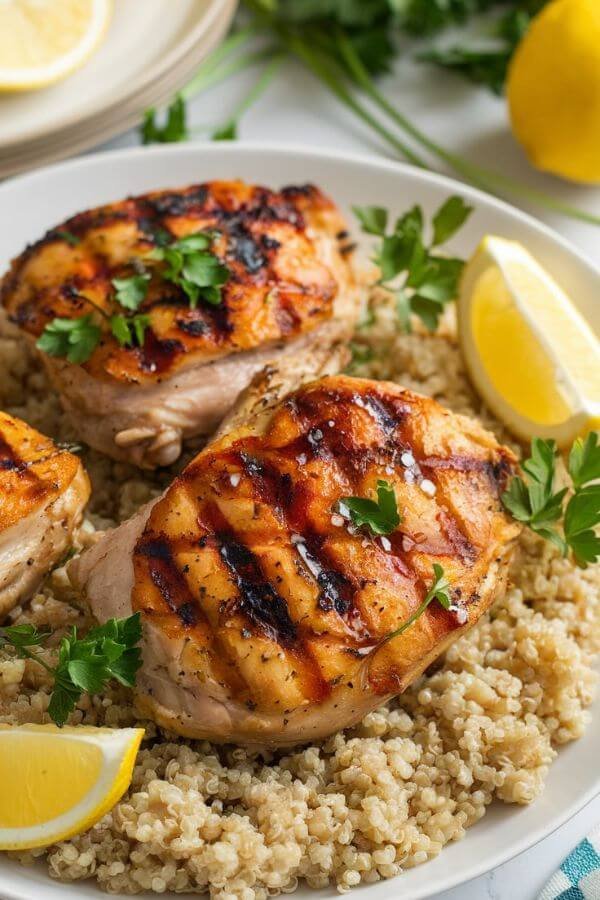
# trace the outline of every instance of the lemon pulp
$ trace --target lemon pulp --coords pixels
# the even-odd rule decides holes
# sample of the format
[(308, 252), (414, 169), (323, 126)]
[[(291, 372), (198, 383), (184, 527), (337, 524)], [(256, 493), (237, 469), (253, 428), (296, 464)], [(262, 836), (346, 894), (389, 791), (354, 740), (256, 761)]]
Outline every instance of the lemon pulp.
[(84, 64), (98, 46), (106, 32), (112, 10), (112, 0), (0, 0), (0, 91), (18, 91), (42, 87), (60, 80)]
[(577, 436), (597, 427), (600, 421), (600, 343), (591, 328), (568, 297), (529, 253), (520, 244), (489, 235), (482, 242), (463, 273), (458, 304), (459, 339), (471, 379), (490, 408), (514, 434), (527, 441), (535, 436), (554, 439), (565, 448)]
[[(102, 765), (102, 753), (98, 746), (78, 740), (57, 740), (49, 743), (43, 734), (32, 732), (16, 731), (10, 735), (10, 742), (5, 751), (0, 757), (0, 783), (2, 787), (3, 799), (0, 811), (0, 828), (26, 828), (57, 817), (73, 808), (92, 788), (98, 780)], [(15, 779), (14, 774), (18, 764), (22, 774), (20, 779)], [(35, 793), (23, 788), (35, 783)]]
[(49, 725), (0, 726), (0, 850), (19, 850), (47, 846), (81, 833), (97, 822), (121, 797), (130, 783), (138, 749), (144, 732), (135, 728), (114, 729), (80, 726), (60, 728)]

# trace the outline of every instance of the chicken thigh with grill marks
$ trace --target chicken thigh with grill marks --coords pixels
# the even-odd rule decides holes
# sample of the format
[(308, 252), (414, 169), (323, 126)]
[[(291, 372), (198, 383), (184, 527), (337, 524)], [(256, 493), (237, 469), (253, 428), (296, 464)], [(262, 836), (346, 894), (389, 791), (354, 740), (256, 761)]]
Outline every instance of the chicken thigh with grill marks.
[(81, 520), (82, 512), (90, 493), (89, 481), (79, 458), (58, 446), (22, 421), (0, 411), (0, 620), (15, 606), (32, 595), (48, 572), (61, 558), (69, 546), (74, 529)]
[[(103, 334), (90, 359), (78, 365), (42, 352), (43, 361), (80, 435), (88, 444), (114, 457), (149, 468), (172, 463), (180, 454), (182, 438), (211, 433), (257, 371), (273, 358), (305, 355), (314, 343), (348, 338), (358, 311), (359, 294), (350, 261), (352, 249), (345, 224), (335, 205), (314, 186), (289, 187), (277, 192), (238, 181), (215, 181), (179, 190), (156, 192), (84, 212), (55, 227), (14, 261), (0, 288), (0, 298), (11, 319), (34, 341), (54, 318), (75, 320), (91, 313)], [(168, 266), (156, 259), (156, 251), (196, 232), (211, 233), (210, 252), (229, 272), (219, 300), (199, 300), (195, 309), (183, 286), (170, 276)], [(147, 281), (138, 314), (149, 317), (145, 333), (122, 345), (112, 332), (107, 315), (126, 312), (117, 305), (115, 279), (131, 279), (142, 275)]]
[[(140, 611), (143, 623), (143, 665), (138, 675), (137, 699), (141, 710), (162, 725), (186, 737), (282, 746), (317, 739), (359, 721), (367, 712), (405, 689), (448, 645), (479, 619), (505, 585), (507, 567), (520, 527), (504, 513), (499, 496), (517, 465), (512, 453), (474, 421), (446, 411), (437, 402), (392, 384), (339, 376), (324, 377), (301, 386), (277, 400), (289, 385), (275, 370), (249, 390), (216, 438), (192, 461), (158, 501), (150, 505), (71, 564), (73, 581), (84, 590), (99, 620)], [(382, 538), (344, 519), (339, 503), (349, 496), (374, 497), (378, 480), (384, 480), (394, 489), (401, 523)], [(450, 609), (434, 601), (399, 637), (385, 639), (418, 609), (432, 583), (434, 562), (442, 566), (450, 587)]]

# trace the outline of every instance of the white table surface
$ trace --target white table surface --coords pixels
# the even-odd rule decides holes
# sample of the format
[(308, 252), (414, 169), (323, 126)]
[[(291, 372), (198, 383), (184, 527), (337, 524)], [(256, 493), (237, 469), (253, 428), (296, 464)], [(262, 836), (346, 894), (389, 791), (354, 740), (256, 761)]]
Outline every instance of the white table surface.
[[(590, 211), (600, 214), (600, 190), (567, 184), (533, 171), (514, 142), (508, 129), (505, 102), (454, 77), (404, 58), (396, 70), (381, 83), (387, 94), (427, 132), (440, 143), (489, 168), (494, 168)], [(387, 149), (315, 82), (312, 77), (297, 65), (289, 63), (255, 106), (245, 115), (239, 136), (248, 141), (273, 140), (300, 143), (315, 147), (389, 155)], [(558, 831), (537, 846), (496, 870), (465, 885), (438, 896), (435, 900), (534, 900), (547, 879), (569, 851), (600, 819), (600, 796)], [(201, 138), (209, 128), (223, 122), (251, 83), (255, 73), (246, 73), (196, 98), (190, 105), (190, 122)], [(529, 207), (530, 211), (559, 231), (600, 266), (600, 229)], [(138, 145), (139, 140), (135, 132), (129, 132), (106, 144), (103, 149)], [(401, 882), (397, 894), (401, 897)]]

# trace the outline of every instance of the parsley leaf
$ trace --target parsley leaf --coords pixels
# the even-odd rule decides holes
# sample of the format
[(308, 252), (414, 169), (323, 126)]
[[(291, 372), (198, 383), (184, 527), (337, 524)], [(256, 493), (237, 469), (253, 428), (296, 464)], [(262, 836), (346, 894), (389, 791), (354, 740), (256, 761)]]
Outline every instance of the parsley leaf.
[(574, 442), (569, 456), (568, 469), (575, 489), (579, 489), (589, 482), (600, 479), (600, 446), (597, 432), (590, 432), (585, 439), (579, 438)]
[(81, 240), (78, 236), (71, 232), (63, 229), (52, 232), (54, 237), (63, 240), (71, 246), (74, 247), (80, 244)]
[[(594, 530), (600, 522), (600, 484), (595, 483), (600, 477), (600, 450), (597, 433), (590, 433), (585, 440), (577, 439), (571, 448), (568, 465), (574, 491), (563, 510), (564, 502), (568, 489), (554, 490), (556, 460), (558, 455), (555, 442), (534, 438), (531, 445), (531, 456), (521, 464), (527, 478), (514, 477), (501, 498), (504, 505), (515, 519), (527, 525), (534, 531), (557, 546), (565, 557), (570, 548), (577, 564), (583, 568), (600, 558), (600, 538)], [(552, 526), (563, 519), (563, 535)]]
[(593, 563), (600, 557), (600, 537), (594, 530), (600, 521), (600, 484), (594, 484), (577, 490), (567, 504), (564, 521), (564, 529), (566, 542), (573, 552), (575, 560), (580, 567), (586, 568), (588, 564)]
[(447, 610), (451, 608), (451, 601), (449, 596), (450, 586), (443, 569), (438, 563), (433, 563), (433, 580), (422, 602), (411, 616), (398, 628), (386, 635), (378, 646), (389, 641), (407, 631), (420, 617), (435, 599)]
[(28, 624), (0, 627), (0, 649), (7, 645), (9, 645), (19, 650), (41, 644), (49, 636), (50, 632), (45, 630), (39, 631), (34, 625)]
[(368, 234), (379, 236), (384, 236), (387, 226), (388, 216), (388, 212), (386, 208), (375, 206), (370, 206), (360, 207), (354, 206), (353, 211), (360, 223), (363, 231)]
[(467, 219), (472, 211), (472, 207), (469, 207), (460, 196), (452, 196), (440, 207), (432, 219), (433, 229), (434, 231), (432, 245), (436, 246), (444, 243), (454, 235)]
[(377, 480), (377, 501), (358, 497), (344, 497), (340, 499), (339, 504), (340, 513), (344, 514), (347, 509), (352, 523), (359, 527), (364, 526), (369, 528), (374, 535), (385, 535), (394, 531), (401, 521), (401, 517), (398, 511), (396, 497), (394, 489), (390, 484), (383, 480)]
[(150, 279), (150, 274), (139, 274), (125, 278), (114, 278), (111, 283), (115, 289), (115, 298), (118, 303), (125, 308), (132, 311), (136, 311), (144, 300), (146, 296)]
[(150, 254), (153, 259), (164, 261), (166, 265), (163, 274), (166, 279), (181, 287), (189, 298), (191, 308), (195, 309), (200, 299), (217, 306), (222, 300), (221, 289), (228, 280), (230, 275), (229, 269), (209, 249), (217, 233), (213, 231), (203, 231), (177, 240), (165, 247), (155, 247)]
[(388, 214), (384, 208), (375, 206), (354, 207), (354, 212), (364, 232), (379, 237), (380, 241), (374, 259), (381, 271), (380, 283), (396, 296), (399, 322), (406, 331), (410, 330), (410, 315), (417, 315), (429, 331), (436, 331), (445, 305), (455, 298), (464, 263), (461, 259), (438, 256), (433, 249), (450, 239), (468, 218), (473, 210), (459, 196), (452, 196), (438, 209), (432, 220), (432, 238), (429, 246), (425, 244), (423, 211), (417, 205), (397, 219), (391, 232), (387, 234)]
[(111, 332), (117, 340), (120, 345), (130, 347), (139, 346), (143, 346), (145, 336), (145, 332), (150, 323), (150, 316), (146, 314), (137, 314), (127, 317), (121, 314), (115, 314), (110, 317)]
[(113, 678), (125, 686), (132, 687), (135, 683), (136, 674), (141, 664), (141, 650), (137, 645), (141, 638), (141, 615), (137, 613), (125, 619), (111, 619), (102, 625), (90, 630), (85, 637), (79, 638), (75, 628), (60, 641), (56, 666), (52, 667), (42, 657), (28, 649), (43, 643), (51, 632), (39, 631), (34, 625), (23, 625), (0, 628), (0, 649), (11, 649), (18, 657), (31, 659), (39, 663), (53, 676), (54, 682), (48, 712), (53, 721), (60, 726), (64, 725), (83, 693), (95, 694), (101, 692)]
[(555, 466), (558, 452), (554, 441), (534, 438), (531, 443), (531, 456), (521, 464), (527, 478), (514, 477), (501, 498), (505, 507), (516, 520), (526, 524), (534, 531), (557, 545), (562, 553), (566, 553), (566, 544), (559, 532), (550, 526), (561, 519), (563, 511), (563, 501), (567, 492), (566, 488), (554, 492)]
[(86, 362), (91, 356), (100, 341), (101, 333), (100, 327), (93, 322), (91, 313), (75, 319), (56, 318), (47, 324), (36, 343), (38, 349), (54, 357), (65, 357), (70, 363), (79, 364)]
[(188, 136), (186, 108), (184, 98), (179, 93), (168, 108), (166, 120), (164, 126), (159, 126), (156, 121), (156, 110), (153, 108), (146, 110), (140, 131), (143, 144), (180, 142), (187, 140)]

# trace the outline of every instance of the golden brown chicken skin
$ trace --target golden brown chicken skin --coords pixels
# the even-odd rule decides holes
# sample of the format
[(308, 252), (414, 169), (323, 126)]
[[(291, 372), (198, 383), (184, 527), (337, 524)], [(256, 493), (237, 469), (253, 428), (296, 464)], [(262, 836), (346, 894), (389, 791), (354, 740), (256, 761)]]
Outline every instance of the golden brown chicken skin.
[(80, 522), (82, 510), (90, 494), (88, 479), (77, 456), (56, 446), (53, 442), (22, 421), (0, 411), (0, 618), (18, 603), (27, 598), (39, 584), (44, 575), (60, 558), (69, 544), (74, 527)]
[[(352, 249), (344, 221), (335, 205), (316, 186), (290, 187), (277, 191), (236, 181), (215, 181), (178, 190), (155, 192), (82, 213), (56, 227), (14, 261), (0, 288), (0, 298), (10, 317), (34, 341), (55, 318), (73, 320), (92, 315), (103, 336), (89, 359), (80, 365), (42, 351), (41, 357), (82, 440), (110, 456), (148, 468), (171, 464), (179, 455), (184, 438), (210, 434), (255, 374), (274, 359), (304, 358), (309, 367), (311, 351), (349, 338), (361, 302), (350, 259)], [(184, 289), (170, 277), (168, 264), (154, 257), (159, 248), (197, 232), (211, 233), (210, 253), (226, 267), (226, 281), (216, 303), (200, 298), (195, 309)], [(143, 276), (147, 292), (136, 312), (148, 319), (141, 347), (138, 336), (122, 346), (113, 335), (109, 315), (121, 314), (114, 281)]]
[[(314, 241), (307, 235), (307, 225), (327, 224), (328, 233), (338, 235), (341, 248), (349, 244), (344, 224), (332, 202), (315, 187), (290, 187), (278, 192), (236, 181), (215, 181), (178, 190), (152, 193), (84, 212), (55, 227), (14, 261), (2, 285), (1, 299), (12, 320), (35, 338), (54, 317), (75, 318), (92, 311), (84, 296), (107, 311), (113, 310), (113, 279), (135, 276), (141, 263), (153, 276), (141, 310), (151, 316), (143, 347), (122, 347), (108, 331), (84, 369), (96, 377), (136, 383), (151, 383), (194, 361), (206, 361), (298, 336), (331, 317), (338, 286), (334, 273), (316, 253)], [(201, 231), (215, 229), (219, 234), (211, 248), (231, 272), (220, 304), (201, 303), (193, 310), (183, 289), (161, 277), (161, 267), (148, 256), (159, 240), (180, 238)]]
[[(138, 678), (140, 706), (160, 723), (184, 735), (245, 742), (284, 744), (317, 738), (354, 723), (386, 699), (402, 691), (463, 631), (472, 626), (504, 587), (507, 566), (519, 527), (504, 513), (499, 496), (515, 466), (515, 456), (475, 422), (448, 412), (434, 401), (389, 383), (333, 375), (299, 388), (272, 409), (262, 409), (259, 401), (251, 418), (215, 440), (184, 470), (153, 508), (111, 543), (124, 555), (133, 552), (133, 570), (121, 565), (122, 583), (107, 587), (108, 568), (120, 566), (105, 546), (94, 548), (86, 565), (92, 609), (101, 619), (113, 615), (123, 593), (131, 588), (131, 609), (141, 611), (145, 626), (144, 666)], [(339, 502), (348, 496), (374, 497), (379, 479), (394, 487), (401, 522), (392, 533), (382, 537), (356, 527), (339, 513)], [(386, 636), (406, 622), (422, 602), (433, 581), (433, 563), (439, 563), (451, 585), (451, 610), (434, 601), (407, 632), (387, 642)]]

